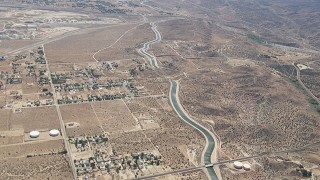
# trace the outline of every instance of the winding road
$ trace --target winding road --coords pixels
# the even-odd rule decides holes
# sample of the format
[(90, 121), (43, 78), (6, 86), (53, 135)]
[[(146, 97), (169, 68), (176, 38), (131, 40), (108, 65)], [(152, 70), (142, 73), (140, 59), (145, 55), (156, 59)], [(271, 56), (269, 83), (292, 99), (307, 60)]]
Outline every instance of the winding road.
[(301, 77), (301, 73), (299, 67), (297, 67), (297, 65), (293, 63), (292, 64), (295, 68), (297, 72), (296, 76), (296, 80), (297, 79), (299, 83), (303, 88), (309, 95), (310, 96), (319, 104), (320, 104), (320, 100), (312, 93), (310, 89), (306, 87), (304, 83), (302, 82)]
[[(215, 147), (215, 142), (216, 138), (215, 137), (211, 132), (191, 118), (185, 111), (181, 105), (179, 101), (178, 93), (179, 89), (179, 85), (177, 81), (172, 80), (171, 83), (169, 98), (172, 106), (180, 118), (203, 134), (205, 137), (207, 144), (206, 142), (206, 147), (204, 151), (203, 157), (202, 161), (206, 164), (212, 164), (212, 159), (215, 159), (217, 151)], [(207, 170), (211, 180), (217, 180), (219, 179), (215, 171), (212, 167), (208, 167)]]
[(155, 23), (150, 23), (151, 27), (151, 28), (155, 34), (156, 35), (155, 39), (144, 44), (143, 47), (137, 50), (139, 54), (140, 54), (146, 57), (148, 60), (153, 69), (158, 68), (159, 68), (157, 61), (155, 56), (147, 52), (150, 48), (150, 45), (154, 44), (161, 41), (162, 38), (161, 35), (157, 29), (157, 27)]

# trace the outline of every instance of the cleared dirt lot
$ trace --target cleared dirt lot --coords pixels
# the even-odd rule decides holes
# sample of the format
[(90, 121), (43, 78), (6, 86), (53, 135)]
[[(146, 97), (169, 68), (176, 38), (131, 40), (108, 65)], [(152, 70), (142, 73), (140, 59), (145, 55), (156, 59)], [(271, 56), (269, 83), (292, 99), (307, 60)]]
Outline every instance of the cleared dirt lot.
[(2, 40), (0, 43), (0, 53), (3, 54), (7, 53), (13, 50), (26, 46), (33, 44), (39, 41), (37, 40)]
[(138, 80), (138, 77), (137, 80), (136, 85), (140, 87), (143, 87), (146, 95), (161, 95), (166, 94), (169, 90), (170, 86), (169, 82), (165, 79), (161, 79), (154, 77), (156, 78), (144, 78), (145, 74), (141, 74), (141, 75)]
[(140, 128), (138, 121), (134, 119), (131, 113), (124, 102), (121, 100), (115, 100), (111, 101), (108, 101), (91, 103), (101, 123), (104, 130), (108, 132), (115, 132), (124, 131), (139, 130)]
[[(6, 104), (7, 97), (5, 96), (0, 96), (0, 108), (3, 108)], [(1, 91), (0, 91), (0, 93), (5, 93)]]
[(157, 117), (157, 113), (161, 106), (162, 105), (158, 104), (155, 98), (139, 98), (141, 99), (127, 100), (126, 103), (127, 105), (130, 110), (135, 118), (138, 119), (139, 123), (144, 130), (147, 129), (156, 129), (160, 128), (159, 123), (159, 117)]
[(50, 64), (49, 67), (50, 71), (53, 72), (63, 72), (74, 71), (74, 65), (72, 64)]
[(11, 110), (0, 110), (0, 130), (3, 131), (9, 130), (9, 121), (11, 114)]
[(1, 179), (5, 179), (29, 180), (27, 179), (42, 180), (46, 179), (55, 180), (73, 180), (72, 175), (71, 168), (69, 165), (67, 157), (63, 155), (48, 155), (44, 156), (39, 156), (27, 158), (26, 157), (20, 158), (14, 158), (10, 159), (0, 160), (0, 167), (2, 170), (0, 173)]
[(115, 134), (115, 133), (110, 135), (110, 142), (113, 147), (118, 154), (125, 154), (134, 152), (138, 152), (149, 151), (149, 152), (154, 150), (154, 146), (152, 144), (141, 131), (135, 131), (133, 132), (119, 133)]
[(67, 62), (71, 63), (84, 62), (93, 62), (95, 61), (92, 57), (93, 54), (99, 50), (107, 47), (113, 43), (124, 33), (128, 30), (132, 28), (137, 25), (121, 25), (117, 26), (111, 26), (104, 29), (91, 32), (83, 34), (79, 34), (70, 36), (45, 45), (46, 55), (47, 59), (49, 63), (60, 63)]
[(24, 138), (24, 133), (22, 129), (14, 131), (0, 131), (0, 145), (6, 145), (11, 144), (22, 143)]
[(42, 130), (59, 129), (60, 125), (56, 109), (55, 107), (41, 107), (37, 108), (26, 108), (22, 109), (22, 112), (18, 113), (11, 113), (9, 123), (9, 129), (18, 129), (23, 128), (25, 132), (29, 132), (33, 130)]
[(13, 145), (3, 146), (0, 147), (0, 159), (4, 159), (16, 157), (25, 157), (28, 155), (38, 155), (51, 153), (55, 153), (62, 152), (64, 149), (64, 143), (62, 139), (58, 139), (60, 140), (42, 141), (27, 143)]
[(37, 83), (37, 79), (35, 78), (28, 77), (26, 76), (22, 76), (23, 80), (22, 89), (22, 93), (25, 94), (37, 93), (41, 92), (41, 91), (40, 87), (41, 88)]
[(111, 48), (105, 49), (101, 51), (95, 56), (97, 60), (101, 61), (112, 60), (118, 60), (132, 58), (137, 58), (141, 57), (137, 52), (136, 50), (144, 45), (142, 44), (144, 43), (154, 39), (155, 36), (149, 24), (147, 23), (133, 29), (126, 34)]
[(131, 59), (138, 58), (140, 57), (138, 53), (136, 52), (136, 48), (129, 47), (127, 47), (122, 48), (109, 48), (105, 50), (100, 52), (100, 53), (95, 56), (98, 61), (110, 61), (114, 60)]
[(157, 112), (161, 107), (159, 103), (157, 102), (156, 98), (149, 97), (151, 98), (139, 98), (131, 100), (127, 100), (126, 102), (131, 112), (136, 113), (143, 112), (147, 112), (151, 114), (151, 115), (155, 115), (151, 112)]
[(67, 127), (66, 129), (68, 137), (75, 137), (80, 136), (85, 134), (88, 135), (93, 135), (102, 134), (103, 131), (100, 125), (99, 121), (95, 115), (90, 103), (84, 103), (82, 104), (77, 104), (61, 106), (60, 108), (63, 120), (65, 124), (71, 123), (74, 122), (80, 125), (78, 126), (80, 127)]

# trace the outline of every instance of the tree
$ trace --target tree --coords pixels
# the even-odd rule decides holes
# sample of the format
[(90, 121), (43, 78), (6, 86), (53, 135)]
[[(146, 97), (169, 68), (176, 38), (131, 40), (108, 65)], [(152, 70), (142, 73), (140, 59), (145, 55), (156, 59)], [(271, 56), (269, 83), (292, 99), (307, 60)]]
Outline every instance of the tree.
[(128, 160), (127, 163), (131, 168), (131, 160)]
[(85, 140), (81, 142), (81, 144), (83, 147), (87, 144), (87, 140)]
[(110, 173), (110, 167), (108, 166), (106, 168), (108, 173), (109, 171)]
[(133, 164), (133, 169), (136, 169), (137, 167), (137, 165), (135, 164)]
[(79, 140), (78, 143), (82, 145), (83, 144), (83, 140)]
[(136, 68), (132, 68), (134, 69), (130, 69), (129, 72), (131, 76), (136, 76), (138, 74)]
[(91, 163), (90, 165), (94, 170), (95, 166), (95, 163)]

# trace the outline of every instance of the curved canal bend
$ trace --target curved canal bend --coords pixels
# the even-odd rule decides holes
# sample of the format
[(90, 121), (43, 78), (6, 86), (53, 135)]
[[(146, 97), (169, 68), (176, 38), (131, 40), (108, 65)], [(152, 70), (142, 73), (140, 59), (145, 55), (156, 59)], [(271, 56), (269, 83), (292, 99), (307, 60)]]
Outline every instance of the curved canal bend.
[[(199, 131), (205, 136), (207, 143), (207, 145), (204, 154), (204, 163), (207, 164), (211, 164), (211, 156), (215, 147), (215, 143), (214, 139), (209, 131), (201, 125), (196, 122), (189, 117), (185, 112), (181, 106), (178, 99), (178, 85), (176, 81), (172, 80), (171, 82), (170, 80), (171, 85), (170, 90), (170, 96), (169, 94), (170, 101), (177, 114), (178, 114), (180, 118)], [(213, 168), (214, 167), (210, 167), (208, 168), (207, 169), (211, 180), (218, 180), (218, 178)]]
[[(171, 84), (169, 97), (171, 102), (172, 106), (180, 118), (203, 134), (205, 138), (207, 143), (206, 148), (203, 155), (203, 159), (205, 164), (211, 164), (211, 156), (214, 150), (215, 146), (215, 141), (211, 134), (208, 130), (198, 123), (190, 118), (185, 112), (181, 106), (178, 99), (178, 85), (176, 81), (172, 80), (170, 82)], [(155, 56), (147, 52), (150, 48), (150, 45), (154, 44), (161, 41), (162, 38), (161, 35), (157, 29), (157, 27), (154, 23), (150, 23), (152, 29), (156, 36), (155, 39), (144, 44), (142, 48), (138, 49), (138, 52), (147, 58), (149, 62), (153, 69), (158, 68), (159, 68), (157, 61)], [(220, 178), (218, 178), (216, 173), (213, 168), (214, 167), (208, 167), (207, 170), (211, 180), (217, 180)]]
[(155, 56), (147, 52), (149, 50), (150, 46), (151, 45), (161, 41), (162, 38), (161, 35), (157, 29), (157, 28), (156, 24), (152, 22), (151, 24), (150, 22), (151, 28), (155, 34), (156, 35), (155, 39), (144, 44), (142, 48), (138, 49), (138, 52), (147, 58), (150, 64), (153, 68), (159, 68), (157, 61)]

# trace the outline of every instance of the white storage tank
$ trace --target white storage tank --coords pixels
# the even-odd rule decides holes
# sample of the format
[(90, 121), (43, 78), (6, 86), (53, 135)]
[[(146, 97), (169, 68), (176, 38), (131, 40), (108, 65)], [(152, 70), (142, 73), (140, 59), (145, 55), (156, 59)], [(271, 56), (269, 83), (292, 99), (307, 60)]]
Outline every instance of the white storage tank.
[(244, 164), (238, 161), (236, 161), (233, 163), (235, 168), (238, 169), (242, 169), (243, 165)]
[(29, 135), (31, 138), (35, 138), (39, 137), (40, 133), (39, 131), (31, 131), (29, 134)]
[(59, 135), (60, 134), (59, 130), (55, 129), (53, 129), (49, 131), (49, 135), (53, 137), (55, 137)]
[(249, 171), (251, 168), (250, 164), (243, 164), (243, 166), (244, 170)]

